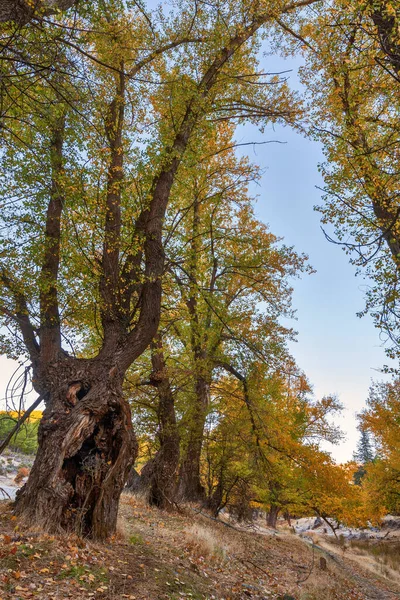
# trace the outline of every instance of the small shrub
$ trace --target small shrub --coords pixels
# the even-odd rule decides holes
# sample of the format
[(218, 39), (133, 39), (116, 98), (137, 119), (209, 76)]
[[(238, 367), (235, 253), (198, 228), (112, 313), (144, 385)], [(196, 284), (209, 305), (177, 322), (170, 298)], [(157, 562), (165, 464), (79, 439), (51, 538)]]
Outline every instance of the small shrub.
[(27, 467), (20, 467), (14, 480), (17, 484), (21, 483), (21, 482), (24, 478), (28, 477), (30, 471), (29, 470)]
[[(34, 420), (30, 421), (28, 420), (17, 433), (12, 438), (9, 445), (10, 450), (14, 451), (18, 451), (24, 454), (35, 454), (38, 446), (37, 439), (37, 433), (39, 424), (39, 420)], [(15, 427), (15, 419), (8, 416), (0, 411), (0, 440), (4, 440), (9, 432)], [(8, 460), (13, 463), (13, 458), (11, 457)]]
[(109, 582), (109, 577), (104, 569), (90, 569), (83, 565), (71, 565), (67, 568), (63, 569), (58, 575), (57, 578), (61, 580), (66, 579), (73, 579), (80, 583), (78, 584), (87, 588), (95, 587), (100, 584), (104, 584)]
[(240, 551), (236, 546), (234, 541), (225, 539), (224, 532), (213, 528), (204, 526), (200, 524), (196, 524), (184, 530), (187, 541), (187, 546), (195, 555), (206, 557), (211, 556), (216, 559), (224, 561), (229, 553), (235, 554)]
[(142, 536), (139, 534), (133, 534), (135, 535), (131, 535), (129, 539), (129, 543), (133, 545), (139, 544), (143, 544), (144, 541)]

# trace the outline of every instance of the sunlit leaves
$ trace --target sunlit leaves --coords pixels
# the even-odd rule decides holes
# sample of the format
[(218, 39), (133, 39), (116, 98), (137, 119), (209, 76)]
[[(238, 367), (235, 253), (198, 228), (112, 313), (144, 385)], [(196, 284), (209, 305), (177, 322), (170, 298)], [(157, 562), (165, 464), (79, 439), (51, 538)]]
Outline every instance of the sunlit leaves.
[(305, 58), (305, 65), (301, 70), (302, 81), (307, 87), (310, 135), (322, 143), (326, 161), (320, 168), (325, 183), (323, 191), (324, 204), (319, 209), (328, 233), (346, 252), (359, 271), (366, 273), (372, 282), (367, 291), (365, 312), (371, 312), (377, 325), (394, 345), (387, 350), (392, 355), (397, 352), (399, 335), (398, 318), (399, 226), (399, 81), (396, 72), (399, 56), (399, 15), (390, 2), (338, 2), (314, 9), (299, 22), (289, 19), (284, 33), (286, 48), (301, 49)]

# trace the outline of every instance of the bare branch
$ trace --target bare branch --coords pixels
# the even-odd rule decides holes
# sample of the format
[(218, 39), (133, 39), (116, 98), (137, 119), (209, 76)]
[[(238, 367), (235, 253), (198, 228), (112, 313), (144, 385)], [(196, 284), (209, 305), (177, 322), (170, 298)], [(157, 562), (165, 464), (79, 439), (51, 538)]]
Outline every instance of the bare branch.
[(24, 413), (13, 428), (7, 435), (6, 437), (0, 445), (0, 455), (2, 454), (9, 444), (12, 438), (19, 430), (32, 413), (40, 404), (44, 399), (47, 394), (43, 393), (36, 400)]

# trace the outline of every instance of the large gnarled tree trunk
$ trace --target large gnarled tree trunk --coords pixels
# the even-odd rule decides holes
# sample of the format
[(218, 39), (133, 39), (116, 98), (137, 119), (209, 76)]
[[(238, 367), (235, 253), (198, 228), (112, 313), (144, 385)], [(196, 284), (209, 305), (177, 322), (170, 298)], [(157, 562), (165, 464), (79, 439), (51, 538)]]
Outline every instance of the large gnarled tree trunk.
[[(144, 238), (144, 245), (120, 265), (121, 216), (121, 192), (123, 180), (123, 138), (125, 75), (122, 71), (116, 82), (115, 96), (105, 117), (105, 129), (110, 151), (101, 277), (99, 283), (103, 332), (103, 343), (96, 359), (80, 360), (70, 357), (62, 348), (57, 282), (60, 264), (62, 215), (65, 205), (63, 194), (63, 146), (66, 114), (55, 119), (50, 147), (52, 182), (46, 220), (40, 298), (40, 326), (39, 338), (30, 320), (25, 299), (14, 293), (19, 325), (34, 368), (34, 385), (39, 392), (46, 395), (46, 407), (39, 430), (39, 446), (37, 456), (27, 483), (18, 495), (15, 510), (27, 523), (34, 523), (52, 531), (64, 528), (102, 539), (115, 532), (119, 498), (137, 451), (129, 406), (122, 396), (122, 383), (126, 370), (146, 349), (157, 332), (161, 307), (161, 282), (164, 260), (161, 234), (163, 220), (174, 177), (194, 124), (184, 127), (164, 167), (154, 179), (151, 202), (137, 219), (136, 233)], [(140, 305), (140, 313), (135, 325), (129, 326), (132, 297)], [(141, 277), (137, 266), (144, 261), (144, 283), (138, 282)], [(7, 283), (13, 292), (13, 282)]]
[(27, 483), (17, 494), (16, 513), (24, 516), (25, 520), (53, 531), (60, 528), (101, 539), (115, 531), (119, 498), (129, 470), (137, 454), (137, 443), (133, 432), (129, 405), (122, 395), (122, 379), (121, 374), (102, 363), (80, 361), (73, 359), (63, 359), (49, 368), (46, 377), (48, 393), (47, 406), (39, 427), (39, 444), (37, 456)]

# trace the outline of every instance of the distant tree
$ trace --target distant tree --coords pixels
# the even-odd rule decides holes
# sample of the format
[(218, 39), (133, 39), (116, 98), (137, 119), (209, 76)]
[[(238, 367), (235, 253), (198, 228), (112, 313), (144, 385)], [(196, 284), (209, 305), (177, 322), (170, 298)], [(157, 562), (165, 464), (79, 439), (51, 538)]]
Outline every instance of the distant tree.
[(362, 480), (367, 472), (367, 465), (373, 462), (375, 456), (369, 432), (365, 430), (361, 429), (360, 434), (360, 438), (357, 445), (357, 449), (353, 455), (354, 460), (358, 463), (359, 467), (354, 476), (354, 481), (356, 485), (361, 485)]
[(312, 398), (310, 387), (304, 375), (292, 364), (286, 364), (286, 370), (271, 374), (258, 362), (242, 381), (232, 372), (214, 384), (213, 394), (217, 403), (203, 453), (203, 480), (208, 493), (208, 506), (217, 514), (224, 506), (239, 519), (249, 518), (252, 508), (262, 507), (268, 511), (267, 523), (274, 528), (279, 512), (300, 515), (318, 515), (334, 528), (334, 522), (351, 524), (356, 526), (366, 523), (362, 490), (352, 483), (354, 465), (337, 465), (328, 453), (321, 451), (320, 444), (322, 440), (337, 443), (342, 435), (331, 423), (330, 417), (342, 408), (336, 397), (326, 397), (317, 402)]
[(364, 465), (368, 463), (373, 461), (375, 455), (374, 454), (373, 448), (369, 432), (365, 430), (361, 430), (360, 434), (360, 438), (357, 445), (357, 449), (354, 453), (354, 459)]
[(378, 518), (385, 514), (400, 514), (400, 437), (399, 433), (400, 411), (400, 381), (398, 377), (391, 382), (376, 382), (371, 386), (367, 403), (367, 407), (360, 416), (362, 428), (371, 433), (377, 450), (375, 459), (369, 466), (368, 471), (363, 481), (363, 487), (365, 491), (365, 501), (369, 514)]

